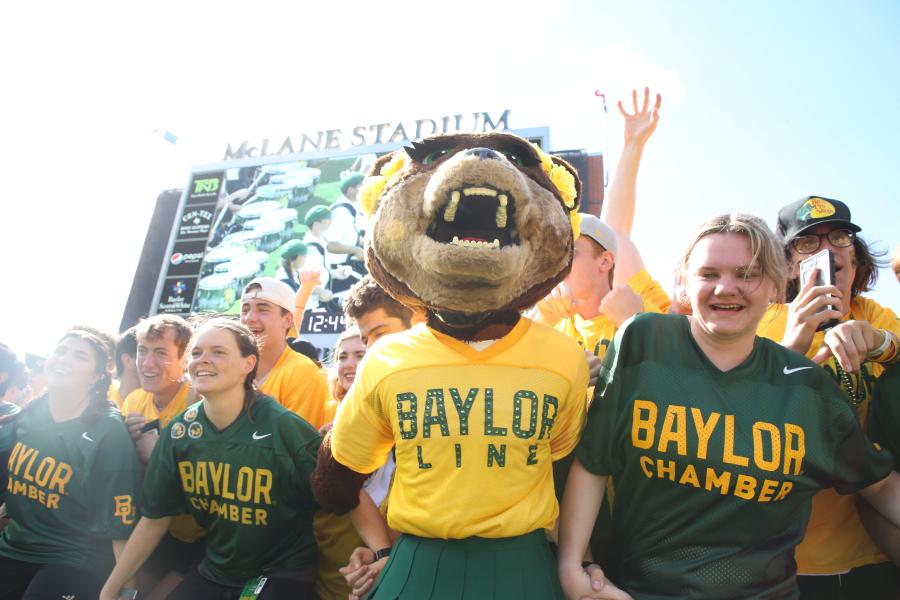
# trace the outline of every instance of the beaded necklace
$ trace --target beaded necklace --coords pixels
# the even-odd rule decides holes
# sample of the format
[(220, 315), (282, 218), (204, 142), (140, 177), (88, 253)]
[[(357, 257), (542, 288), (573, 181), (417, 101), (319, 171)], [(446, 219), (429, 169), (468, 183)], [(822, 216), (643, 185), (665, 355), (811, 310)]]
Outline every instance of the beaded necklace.
[(841, 386), (850, 404), (853, 408), (857, 408), (862, 402), (864, 398), (862, 387), (862, 384), (858, 389), (854, 386), (849, 374), (842, 369), (839, 363), (835, 361), (836, 372), (840, 381)]

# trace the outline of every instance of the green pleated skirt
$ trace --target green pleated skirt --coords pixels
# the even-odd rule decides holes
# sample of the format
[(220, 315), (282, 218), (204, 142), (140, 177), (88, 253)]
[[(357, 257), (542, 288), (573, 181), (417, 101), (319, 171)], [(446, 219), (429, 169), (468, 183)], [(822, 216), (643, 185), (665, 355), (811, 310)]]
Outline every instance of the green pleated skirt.
[(557, 573), (556, 562), (542, 529), (522, 536), (492, 539), (475, 537), (449, 540), (426, 538), (403, 534), (395, 545), (390, 558), (366, 600), (564, 600)]

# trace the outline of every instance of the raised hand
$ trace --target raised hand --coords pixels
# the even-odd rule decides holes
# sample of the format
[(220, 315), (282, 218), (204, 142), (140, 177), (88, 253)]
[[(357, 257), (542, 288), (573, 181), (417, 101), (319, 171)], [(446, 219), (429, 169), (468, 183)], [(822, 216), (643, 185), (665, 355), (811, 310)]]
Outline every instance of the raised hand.
[(302, 269), (299, 273), (299, 280), (301, 285), (312, 285), (313, 287), (321, 285), (321, 272), (315, 268), (308, 269)]
[(624, 134), (625, 144), (645, 144), (656, 128), (659, 118), (659, 110), (661, 106), (661, 95), (657, 93), (654, 106), (650, 109), (649, 102), (649, 88), (645, 86), (642, 107), (638, 108), (637, 90), (632, 90), (633, 113), (628, 113), (624, 108), (622, 101), (618, 101), (618, 108), (624, 119)]

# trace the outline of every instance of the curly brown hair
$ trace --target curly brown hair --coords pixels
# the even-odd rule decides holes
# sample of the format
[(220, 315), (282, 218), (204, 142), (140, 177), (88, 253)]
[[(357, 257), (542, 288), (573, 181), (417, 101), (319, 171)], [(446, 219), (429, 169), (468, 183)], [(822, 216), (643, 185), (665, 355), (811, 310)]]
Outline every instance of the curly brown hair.
[(411, 326), (413, 311), (389, 295), (370, 275), (366, 275), (351, 288), (344, 302), (343, 307), (344, 312), (350, 319), (357, 320), (361, 317), (380, 308), (384, 310), (388, 316), (400, 319), (407, 328)]

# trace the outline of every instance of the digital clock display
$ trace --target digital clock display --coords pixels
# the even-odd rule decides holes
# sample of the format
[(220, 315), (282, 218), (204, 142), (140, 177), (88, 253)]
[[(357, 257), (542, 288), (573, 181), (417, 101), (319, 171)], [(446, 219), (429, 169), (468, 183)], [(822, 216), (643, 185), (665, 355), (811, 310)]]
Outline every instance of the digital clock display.
[(342, 311), (306, 311), (302, 324), (300, 334), (331, 333), (341, 333), (347, 328), (347, 324), (345, 316)]

